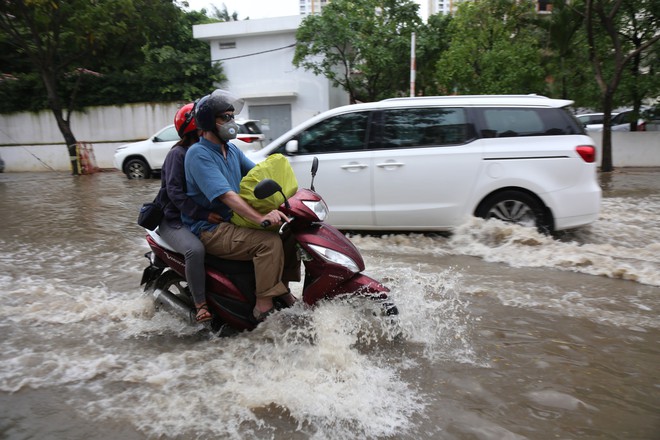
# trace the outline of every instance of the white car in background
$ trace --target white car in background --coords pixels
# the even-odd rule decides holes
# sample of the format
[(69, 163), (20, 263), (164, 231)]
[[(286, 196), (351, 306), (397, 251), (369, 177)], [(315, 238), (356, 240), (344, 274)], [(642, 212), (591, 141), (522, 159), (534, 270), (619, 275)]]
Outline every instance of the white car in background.
[[(611, 126), (611, 131), (631, 131), (630, 125), (633, 119), (633, 110), (626, 110), (620, 112), (615, 115), (612, 115)], [(645, 120), (639, 118), (637, 121), (637, 131), (645, 131), (646, 129)]]
[[(630, 126), (633, 110), (625, 110), (620, 112), (613, 112), (611, 115), (611, 131), (631, 131)], [(576, 115), (576, 117), (584, 126), (587, 132), (599, 132), (603, 131), (603, 113), (593, 113), (591, 114), (586, 114)], [(637, 124), (637, 131), (645, 131), (646, 127), (645, 120), (641, 119), (638, 119)]]
[[(128, 144), (118, 147), (115, 152), (114, 161), (115, 168), (125, 173), (128, 179), (147, 179), (160, 172), (166, 156), (174, 144), (180, 139), (173, 124), (168, 125), (146, 140)], [(245, 152), (256, 151), (263, 147), (265, 136), (261, 131), (256, 120), (236, 120), (239, 130), (238, 137), (230, 142)]]
[[(603, 123), (604, 113), (589, 113), (575, 116), (578, 120), (583, 126), (587, 132), (593, 132), (602, 131), (603, 127)], [(610, 117), (614, 117), (618, 113), (612, 113)]]

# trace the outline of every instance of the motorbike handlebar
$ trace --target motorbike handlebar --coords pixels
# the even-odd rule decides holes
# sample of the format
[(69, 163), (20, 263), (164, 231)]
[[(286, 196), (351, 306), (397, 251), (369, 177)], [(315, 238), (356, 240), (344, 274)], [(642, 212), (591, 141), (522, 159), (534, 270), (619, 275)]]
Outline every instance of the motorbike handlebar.
[[(260, 224), (262, 228), (268, 228), (272, 224), (269, 220), (265, 220)], [(280, 233), (282, 232), (284, 227), (294, 219), (294, 217), (289, 217), (288, 220), (283, 223), (281, 228), (280, 229)]]

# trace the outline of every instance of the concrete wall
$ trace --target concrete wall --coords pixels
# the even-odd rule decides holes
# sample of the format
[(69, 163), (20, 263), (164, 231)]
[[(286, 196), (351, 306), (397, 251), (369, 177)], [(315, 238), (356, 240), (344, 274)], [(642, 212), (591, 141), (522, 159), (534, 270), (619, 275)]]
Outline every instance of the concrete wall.
[[(612, 132), (612, 153), (613, 165), (616, 167), (655, 167), (660, 166), (660, 131), (647, 131), (643, 132)], [(591, 132), (590, 135), (596, 144), (597, 148), (597, 160), (600, 165), (602, 158), (602, 132)]]
[[(147, 138), (165, 126), (172, 123), (174, 115), (181, 104), (177, 103), (165, 104), (138, 104), (132, 105), (90, 108), (84, 113), (75, 113), (72, 117), (72, 128), (79, 141), (91, 143), (95, 154), (98, 167), (112, 169), (114, 152), (119, 145)], [(37, 113), (20, 113), (8, 115), (0, 115), (0, 157), (5, 161), (5, 171), (10, 172), (57, 170), (62, 171), (70, 170), (68, 152), (51, 112), (44, 111)], [(613, 162), (615, 167), (660, 166), (660, 130), (647, 132), (613, 132)], [(601, 133), (591, 133), (598, 148), (598, 163), (601, 159)]]
[[(95, 107), (86, 109), (85, 112), (73, 112), (71, 119), (71, 128), (78, 141), (91, 143), (97, 160), (97, 165), (102, 168), (112, 168), (114, 152), (119, 145), (145, 139), (167, 125), (173, 123), (174, 116), (181, 103), (148, 103), (119, 106)], [(70, 170), (70, 162), (67, 148), (51, 111), (0, 114), (0, 157), (5, 161), (5, 171), (63, 171)]]

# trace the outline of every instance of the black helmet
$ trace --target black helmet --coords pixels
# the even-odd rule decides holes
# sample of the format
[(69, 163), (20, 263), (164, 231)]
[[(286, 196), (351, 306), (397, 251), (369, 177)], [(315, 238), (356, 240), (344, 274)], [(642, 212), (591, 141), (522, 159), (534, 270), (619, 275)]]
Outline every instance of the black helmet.
[(227, 91), (218, 89), (214, 92), (199, 99), (195, 108), (195, 120), (197, 128), (206, 131), (214, 131), (216, 127), (215, 119), (217, 115), (228, 111), (232, 111), (239, 113), (243, 109), (244, 101)]

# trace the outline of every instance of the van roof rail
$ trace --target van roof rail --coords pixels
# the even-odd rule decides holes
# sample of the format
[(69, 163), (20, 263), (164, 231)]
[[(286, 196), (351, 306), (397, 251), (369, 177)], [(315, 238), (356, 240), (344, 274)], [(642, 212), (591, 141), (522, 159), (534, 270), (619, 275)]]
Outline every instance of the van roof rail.
[(540, 98), (547, 99), (552, 99), (543, 95), (531, 94), (522, 95), (520, 94), (503, 94), (501, 95), (449, 95), (427, 96), (403, 97), (386, 98), (380, 101), (389, 101), (412, 100), (449, 99), (474, 98), (491, 98), (495, 99), (500, 98), (527, 98), (536, 99)]

